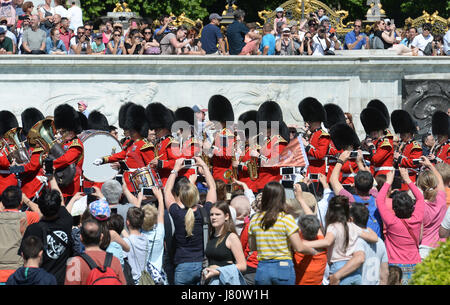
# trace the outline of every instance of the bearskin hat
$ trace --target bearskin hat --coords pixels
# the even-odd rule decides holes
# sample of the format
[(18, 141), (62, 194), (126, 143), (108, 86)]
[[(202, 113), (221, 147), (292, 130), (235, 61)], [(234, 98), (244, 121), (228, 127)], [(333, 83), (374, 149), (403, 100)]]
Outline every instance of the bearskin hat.
[(141, 137), (147, 138), (149, 129), (145, 114), (145, 109), (142, 105), (132, 104), (127, 110), (124, 125), (124, 130), (133, 130), (137, 132)]
[(388, 126), (388, 122), (387, 122), (383, 113), (375, 108), (369, 107), (370, 108), (366, 108), (361, 112), (360, 119), (366, 133), (367, 134), (372, 133), (370, 132), (380, 130), (384, 130), (389, 127)]
[(78, 114), (81, 125), (81, 129), (83, 130), (87, 130), (89, 129), (88, 126), (88, 118), (81, 112), (79, 111), (77, 112)]
[(44, 119), (45, 118), (41, 111), (36, 108), (32, 107), (31, 107), (24, 110), (21, 115), (22, 126), (23, 134), (26, 136), (31, 128), (38, 122)]
[(162, 128), (171, 130), (171, 127), (175, 119), (175, 115), (166, 107), (162, 103), (155, 102), (148, 105), (145, 110), (145, 114), (148, 124), (149, 129), (153, 130)]
[(195, 114), (192, 108), (190, 107), (180, 107), (182, 108), (178, 108), (175, 112), (175, 121), (185, 121), (189, 124), (193, 126), (194, 124), (194, 118)]
[(441, 111), (437, 111), (433, 114), (432, 119), (432, 131), (433, 135), (445, 135), (450, 136), (449, 129), (450, 126), (449, 121), (449, 117), (446, 112)]
[(80, 112), (78, 112), (71, 106), (67, 104), (63, 104), (56, 107), (54, 111), (54, 122), (56, 129), (63, 129), (75, 132), (76, 134), (80, 133), (83, 129), (82, 120), (87, 122), (87, 118)]
[(378, 110), (383, 114), (386, 119), (387, 123), (387, 126), (389, 126), (390, 120), (390, 114), (388, 109), (385, 104), (381, 101), (377, 99), (373, 99), (367, 104), (366, 108), (374, 108)]
[(394, 110), (391, 114), (391, 122), (395, 133), (401, 134), (402, 133), (413, 133), (411, 134), (417, 133), (417, 129), (414, 121), (412, 117), (407, 111), (403, 110)]
[(89, 113), (88, 120), (87, 129), (100, 130), (109, 132), (109, 124), (107, 119), (105, 115), (104, 115), (100, 112), (96, 110), (93, 111)]
[(329, 129), (334, 125), (340, 123), (344, 123), (346, 122), (346, 118), (344, 113), (340, 106), (336, 104), (328, 103), (323, 106), (326, 112), (326, 119), (324, 122), (324, 126), (328, 129)]
[(280, 121), (279, 131), (279, 135), (285, 140), (288, 142), (290, 142), (290, 134), (289, 129), (287, 125), (284, 121)]
[(4, 111), (0, 111), (0, 136), (2, 136), (8, 131), (13, 128), (15, 128), (19, 127), (19, 125), (16, 116), (11, 112), (7, 110), (2, 110)]
[(355, 151), (360, 145), (360, 141), (355, 131), (349, 126), (345, 123), (340, 123), (333, 125), (330, 129), (330, 136), (333, 143), (338, 150), (342, 150), (351, 145)]
[(308, 97), (304, 99), (298, 104), (298, 107), (299, 111), (302, 116), (304, 121), (307, 122), (325, 122), (327, 119), (327, 114), (324, 108), (320, 102), (316, 99), (312, 97)]
[(257, 111), (255, 110), (249, 110), (251, 111), (247, 111), (241, 114), (238, 119), (238, 128), (241, 130), (245, 130), (245, 134), (246, 138), (248, 138), (250, 134), (250, 131), (248, 127), (246, 128), (245, 129), (245, 124), (247, 124), (249, 122), (255, 122), (256, 128), (255, 133), (255, 137), (256, 135), (258, 130), (257, 121)]
[(135, 104), (131, 102), (127, 102), (120, 107), (119, 112), (118, 119), (118, 123), (120, 128), (124, 129), (125, 119), (126, 121), (126, 115), (128, 108), (132, 105), (134, 105)]
[(225, 97), (221, 95), (214, 95), (209, 99), (208, 106), (208, 113), (210, 121), (217, 121), (223, 123), (229, 121), (234, 121), (234, 113), (233, 108), (230, 101)]

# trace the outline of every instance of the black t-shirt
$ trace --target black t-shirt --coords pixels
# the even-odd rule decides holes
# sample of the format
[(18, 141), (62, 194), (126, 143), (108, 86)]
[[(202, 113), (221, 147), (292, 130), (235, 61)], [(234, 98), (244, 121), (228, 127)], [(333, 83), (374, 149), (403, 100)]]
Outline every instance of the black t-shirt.
[[(134, 54), (139, 54), (140, 50), (141, 50), (142, 46), (141, 44), (137, 44), (133, 53)], [(128, 55), (128, 51), (134, 46), (128, 43), (125, 43), (124, 45), (127, 51), (127, 53)]]
[[(38, 222), (27, 227), (22, 240), (29, 236), (35, 236), (39, 238), (44, 242), (44, 230), (46, 230), (47, 249), (44, 249), (43, 260), (41, 268), (54, 275), (56, 278), (58, 285), (63, 285), (65, 280), (66, 268), (66, 262), (73, 255), (72, 250), (72, 245), (73, 243), (71, 234), (73, 221), (71, 216), (68, 212), (65, 207), (61, 206), (56, 219), (48, 221), (42, 219)], [(22, 251), (22, 244), (19, 249), (19, 256)]]
[[(198, 207), (194, 213), (195, 220), (194, 224), (193, 235), (188, 238), (186, 233), (184, 219), (187, 212), (187, 209), (180, 208), (176, 202), (170, 206), (169, 211), (174, 223), (175, 229), (175, 233), (174, 233), (176, 249), (175, 251), (174, 264), (177, 265), (181, 263), (192, 262), (202, 262), (204, 253), (203, 248), (203, 220)], [(206, 202), (203, 207), (207, 215), (209, 216), (212, 203), (210, 202)]]
[(393, 46), (393, 44), (388, 43), (383, 39), (382, 34), (383, 32), (379, 30), (378, 30), (376, 31), (375, 31), (374, 35), (380, 38), (382, 41), (384, 45), (384, 49), (387, 49)]

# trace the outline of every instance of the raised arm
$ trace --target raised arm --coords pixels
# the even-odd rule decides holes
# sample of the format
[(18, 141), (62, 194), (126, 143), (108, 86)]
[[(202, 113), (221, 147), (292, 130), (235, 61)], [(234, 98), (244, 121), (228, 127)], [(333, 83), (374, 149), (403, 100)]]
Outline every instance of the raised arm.
[(376, 204), (379, 212), (382, 219), (384, 223), (390, 222), (395, 218), (394, 214), (388, 209), (385, 203), (387, 195), (389, 189), (392, 184), (395, 174), (395, 170), (391, 170), (393, 171), (388, 172), (386, 176), (386, 181), (380, 190), (377, 197), (376, 198)]
[(422, 164), (431, 170), (432, 172), (436, 177), (438, 182), (436, 187), (437, 191), (441, 191), (445, 192), (445, 187), (443, 179), (441, 175), (427, 157), (423, 156), (420, 157), (421, 161), (421, 165)]
[(340, 154), (340, 155), (334, 168), (330, 177), (330, 183), (333, 190), (336, 195), (340, 195), (339, 194), (343, 188), (343, 187), (339, 180), (340, 171), (341, 171), (343, 165), (348, 159), (350, 155), (350, 151), (345, 151)]
[(201, 157), (194, 157), (195, 161), (196, 159), (196, 164), (202, 168), (204, 177), (205, 177), (206, 182), (208, 189), (208, 191), (206, 197), (206, 202), (209, 202), (214, 203), (217, 201), (217, 197), (216, 186), (215, 181), (208, 167)]
[(163, 194), (161, 189), (157, 187), (152, 187), (153, 192), (158, 202), (158, 210), (157, 223), (164, 224), (164, 203)]
[(177, 176), (178, 171), (182, 168), (182, 165), (184, 161), (184, 158), (180, 158), (175, 161), (175, 163), (174, 168), (167, 180), (166, 183), (164, 190), (164, 196), (166, 209), (169, 210), (170, 206), (176, 202), (175, 198), (172, 193), (172, 190), (174, 186), (175, 180)]

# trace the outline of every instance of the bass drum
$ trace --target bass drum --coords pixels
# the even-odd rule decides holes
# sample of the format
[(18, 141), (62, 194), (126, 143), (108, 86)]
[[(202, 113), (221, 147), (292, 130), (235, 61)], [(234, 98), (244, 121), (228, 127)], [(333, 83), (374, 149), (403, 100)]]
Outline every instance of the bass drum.
[(98, 166), (94, 165), (93, 163), (95, 159), (110, 155), (116, 153), (123, 151), (120, 144), (116, 138), (107, 132), (96, 130), (85, 130), (77, 137), (83, 142), (84, 148), (83, 177), (89, 181), (102, 183), (112, 179), (117, 175), (118, 171), (112, 168), (110, 164), (105, 164)]

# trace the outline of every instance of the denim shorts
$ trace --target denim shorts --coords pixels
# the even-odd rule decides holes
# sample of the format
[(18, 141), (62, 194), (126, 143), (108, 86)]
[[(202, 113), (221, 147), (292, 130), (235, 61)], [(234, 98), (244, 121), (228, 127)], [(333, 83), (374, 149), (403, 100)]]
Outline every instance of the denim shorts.
[(295, 285), (295, 272), (292, 260), (263, 260), (258, 262), (258, 264), (255, 276), (255, 285)]
[(202, 268), (202, 262), (187, 262), (185, 263), (180, 263), (175, 267), (174, 282), (175, 285), (198, 285), (200, 284)]
[[(342, 285), (362, 285), (362, 279), (361, 268), (359, 268), (352, 273), (341, 279), (339, 284)], [(330, 267), (330, 274), (334, 274), (335, 273), (343, 267), (348, 261), (337, 261), (339, 262), (332, 263)]]

